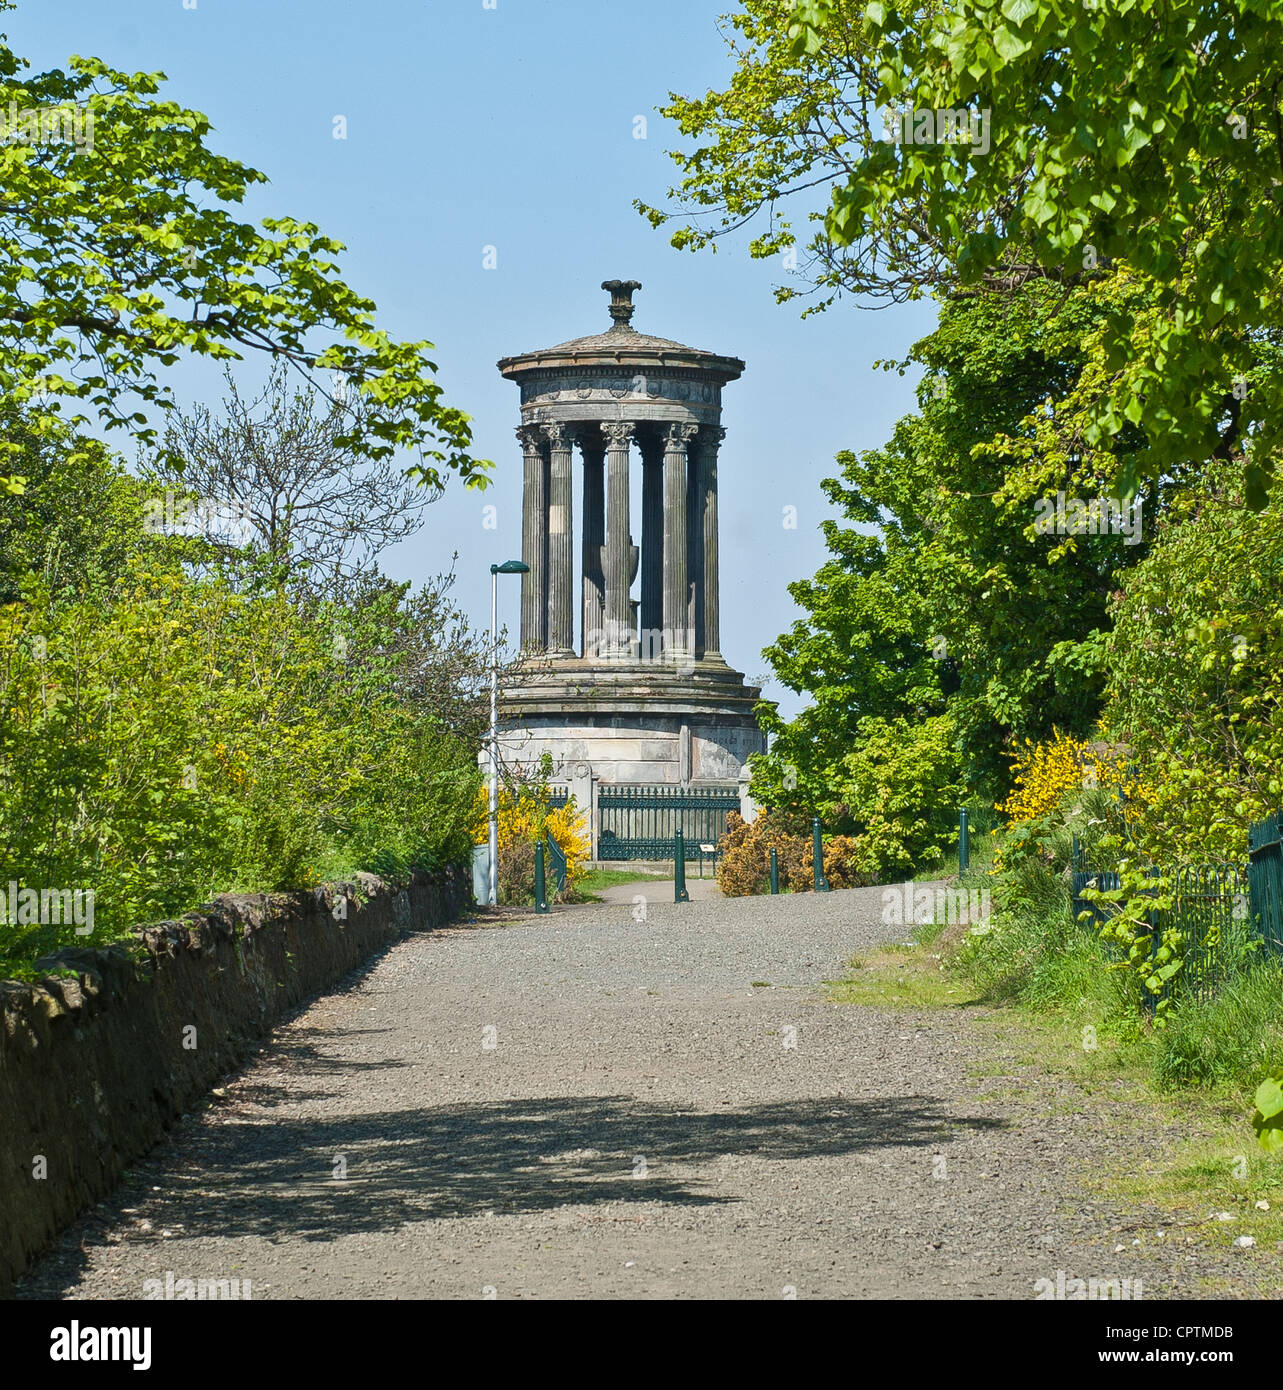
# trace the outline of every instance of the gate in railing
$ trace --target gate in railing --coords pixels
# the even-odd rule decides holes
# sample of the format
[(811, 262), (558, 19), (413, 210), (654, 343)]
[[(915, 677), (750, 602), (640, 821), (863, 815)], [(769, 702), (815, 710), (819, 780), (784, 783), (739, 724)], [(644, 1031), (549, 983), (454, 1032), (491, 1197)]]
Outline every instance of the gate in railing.
[(714, 787), (601, 785), (598, 794), (599, 828), (597, 856), (599, 860), (670, 860), (674, 857), (676, 830), (683, 831), (686, 859), (698, 858), (702, 843), (716, 844), (725, 832), (728, 813), (739, 809), (739, 794), (736, 785)]

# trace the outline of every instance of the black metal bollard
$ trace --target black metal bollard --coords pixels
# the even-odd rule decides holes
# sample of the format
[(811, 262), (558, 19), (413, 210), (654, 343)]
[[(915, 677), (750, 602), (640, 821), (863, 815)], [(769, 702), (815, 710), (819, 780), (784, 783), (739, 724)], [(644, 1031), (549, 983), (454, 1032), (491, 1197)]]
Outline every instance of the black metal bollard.
[(544, 914), (549, 913), (550, 909), (546, 899), (545, 862), (544, 861), (545, 847), (542, 839), (535, 844), (535, 914)]
[(777, 895), (779, 891), (778, 856), (776, 847), (771, 847), (770, 852), (770, 891), (772, 895)]
[(966, 872), (969, 867), (969, 842), (968, 813), (965, 807), (960, 809), (959, 816), (959, 873)]
[(678, 829), (675, 833), (674, 841), (675, 847), (674, 853), (675, 867), (675, 902), (690, 902), (689, 896), (685, 882), (685, 854), (684, 835), (682, 830)]
[(813, 818), (813, 847), (814, 889), (817, 893), (831, 891), (824, 874), (822, 857), (823, 851), (822, 835), (820, 818), (817, 816)]

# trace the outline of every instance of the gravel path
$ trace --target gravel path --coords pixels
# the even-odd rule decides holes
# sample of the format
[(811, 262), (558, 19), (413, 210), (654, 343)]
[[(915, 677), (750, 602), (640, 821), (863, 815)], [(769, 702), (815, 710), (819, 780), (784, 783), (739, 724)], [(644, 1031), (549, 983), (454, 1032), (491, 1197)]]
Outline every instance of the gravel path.
[(1077, 1195), (1074, 1173), (1148, 1140), (1117, 1132), (1107, 1113), (1053, 1115), (1056, 1090), (1009, 1085), (1010, 1097), (994, 1104), (993, 1050), (956, 1014), (905, 1015), (827, 1003), (822, 987), (855, 951), (903, 933), (880, 922), (880, 889), (673, 905), (670, 887), (647, 903), (644, 922), (631, 902), (556, 910), (550, 917), (464, 926), (405, 939), (281, 1029), (203, 1114), (190, 1117), (22, 1285), (19, 1297), (140, 1298), (147, 1278), (250, 1278), (254, 1298), (476, 1297), (1032, 1297), (1040, 1277), (1142, 1277), (1148, 1298), (1198, 1292), (1197, 1277), (1227, 1258), (1170, 1244), (1132, 1247), (1131, 1215)]

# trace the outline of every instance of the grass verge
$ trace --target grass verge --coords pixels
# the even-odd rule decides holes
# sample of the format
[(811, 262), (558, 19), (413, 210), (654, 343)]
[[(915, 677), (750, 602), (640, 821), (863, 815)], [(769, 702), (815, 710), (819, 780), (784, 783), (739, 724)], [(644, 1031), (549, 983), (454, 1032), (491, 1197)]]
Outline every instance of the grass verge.
[(661, 874), (648, 874), (636, 871), (595, 869), (587, 872), (581, 877), (576, 885), (577, 901), (593, 902), (601, 900), (599, 895), (607, 888), (627, 884), (660, 881), (665, 881), (666, 876)]
[(1258, 961), (1209, 1001), (1193, 1001), (1176, 1010), (1163, 1031), (1150, 1027), (1124, 975), (1113, 970), (1096, 937), (1070, 921), (1066, 913), (1027, 913), (974, 934), (968, 925), (911, 927), (912, 939), (856, 956), (845, 977), (828, 985), (832, 1002), (911, 1011), (960, 1010), (994, 1061), (970, 1074), (996, 1080), (980, 1099), (1004, 1103), (1029, 1094), (1041, 1077), (1052, 1081), (1049, 1107), (1063, 1113), (1106, 1112), (1109, 1124), (1144, 1137), (1143, 1157), (1083, 1174), (1084, 1186), (1147, 1215), (1118, 1239), (1229, 1246), (1242, 1236), (1256, 1243), (1242, 1251), (1258, 1287), (1283, 1294), (1283, 1155), (1266, 1154), (1257, 1143), (1249, 1121), (1251, 1091), (1264, 1072), (1283, 1059), (1283, 968)]

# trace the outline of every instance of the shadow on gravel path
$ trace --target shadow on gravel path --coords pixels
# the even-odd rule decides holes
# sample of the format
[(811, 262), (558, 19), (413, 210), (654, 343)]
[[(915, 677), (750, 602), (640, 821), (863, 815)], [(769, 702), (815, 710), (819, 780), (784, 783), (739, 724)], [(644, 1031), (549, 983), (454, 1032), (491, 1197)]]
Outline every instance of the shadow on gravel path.
[[(742, 1199), (709, 1193), (699, 1173), (714, 1161), (741, 1154), (765, 1161), (848, 1156), (882, 1147), (935, 1146), (953, 1131), (1006, 1129), (1002, 1119), (962, 1115), (921, 1094), (862, 1100), (833, 1096), (700, 1113), (614, 1095), (479, 1102), (292, 1122), (232, 1119), (205, 1133), (199, 1164), (179, 1164), (165, 1191), (149, 1194), (137, 1213), (152, 1225), (156, 1245), (164, 1228), (181, 1228), (185, 1238), (263, 1236), (278, 1240), (330, 1241), (358, 1232), (394, 1231), (409, 1222), (489, 1214), (519, 1215), (607, 1203), (722, 1205)], [(634, 1181), (635, 1154), (646, 1155), (646, 1182)], [(331, 1176), (340, 1154), (347, 1165), (344, 1180)]]

